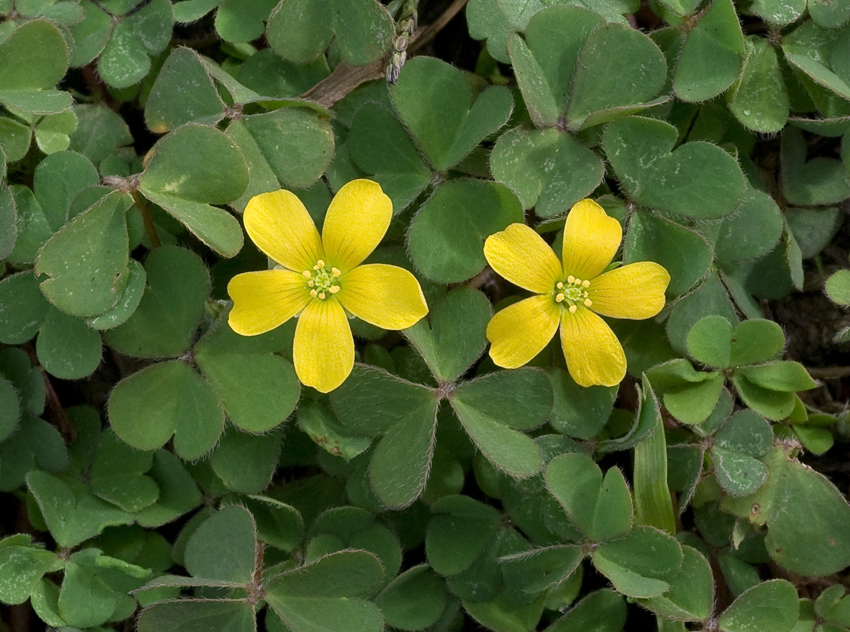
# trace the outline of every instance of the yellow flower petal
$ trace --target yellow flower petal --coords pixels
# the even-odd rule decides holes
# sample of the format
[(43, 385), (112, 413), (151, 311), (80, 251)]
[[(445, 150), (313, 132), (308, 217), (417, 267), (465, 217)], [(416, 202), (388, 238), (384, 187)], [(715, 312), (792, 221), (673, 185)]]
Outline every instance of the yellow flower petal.
[(532, 229), (524, 224), (514, 223), (502, 231), (496, 233), (487, 238), (484, 245), (485, 257), (492, 268), (499, 274), (512, 283), (530, 291), (540, 293), (551, 292), (555, 284), (562, 275), (562, 267), (551, 247)]
[(600, 274), (612, 260), (620, 244), (622, 237), (622, 228), (617, 220), (608, 216), (600, 205), (586, 198), (572, 207), (565, 224), (563, 251), (563, 268), (565, 274), (574, 276), (582, 280), (591, 279)]
[(302, 276), (294, 272), (276, 269), (238, 274), (230, 280), (227, 290), (234, 304), (229, 316), (229, 324), (236, 333), (247, 336), (263, 334), (279, 326), (300, 312), (311, 298)]
[(561, 342), (569, 372), (575, 382), (581, 386), (588, 387), (594, 385), (615, 386), (621, 382), (626, 372), (626, 358), (621, 345), (610, 327), (597, 315), (585, 308), (579, 306), (575, 313), (563, 310), (561, 316)]
[(300, 381), (304, 384), (326, 393), (338, 387), (352, 371), (354, 360), (354, 343), (347, 317), (340, 303), (334, 297), (326, 300), (312, 300), (305, 308), (298, 320), (294, 338), (293, 353), (294, 367)]
[(312, 269), (318, 259), (322, 259), (323, 251), (321, 239), (313, 221), (303, 204), (292, 192), (281, 190), (255, 196), (248, 202), (243, 215), (243, 219), (246, 231), (258, 248), (277, 263), (296, 272)]
[(516, 368), (525, 364), (535, 357), (548, 343), (554, 335), (558, 327), (559, 309), (549, 295), (539, 295), (525, 299), (498, 312), (490, 321), (486, 330), (486, 335), (491, 344), (490, 355), (496, 365), (506, 368)]
[(377, 246), (386, 233), (392, 217), (392, 201), (383, 193), (379, 184), (370, 180), (360, 179), (352, 181), (341, 187), (331, 202), (325, 218), (322, 237), (326, 255), (331, 264), (344, 272), (350, 270), (362, 262)]
[(343, 275), (340, 281), (341, 289), (336, 297), (348, 311), (365, 321), (384, 329), (399, 330), (410, 327), (428, 313), (428, 308), (420, 286), (415, 277), (408, 271), (396, 266), (383, 264), (370, 264), (356, 267)]
[(670, 280), (669, 273), (660, 265), (654, 262), (639, 262), (620, 267), (599, 276), (592, 280), (588, 293), (592, 303), (592, 310), (605, 316), (624, 319), (643, 319), (652, 317), (659, 313), (665, 304), (665, 292)]

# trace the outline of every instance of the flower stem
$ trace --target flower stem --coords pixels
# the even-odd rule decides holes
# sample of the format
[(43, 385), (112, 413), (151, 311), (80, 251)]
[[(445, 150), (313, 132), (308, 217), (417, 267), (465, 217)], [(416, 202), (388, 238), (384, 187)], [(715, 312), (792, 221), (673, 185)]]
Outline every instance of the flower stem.
[(144, 225), (153, 249), (157, 248), (161, 246), (161, 242), (158, 235), (155, 224), (145, 201), (138, 191), (131, 191), (130, 194), (132, 197), (136, 206), (139, 210), (143, 219)]

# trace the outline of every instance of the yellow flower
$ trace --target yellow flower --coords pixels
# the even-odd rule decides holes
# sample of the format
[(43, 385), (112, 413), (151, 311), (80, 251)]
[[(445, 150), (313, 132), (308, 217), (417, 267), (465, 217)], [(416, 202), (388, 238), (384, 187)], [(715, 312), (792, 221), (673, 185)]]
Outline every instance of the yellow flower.
[(513, 224), (489, 237), (485, 242), (484, 253), (491, 267), (510, 282), (537, 294), (501, 310), (487, 326), (487, 337), (491, 344), (490, 355), (496, 364), (505, 368), (515, 368), (526, 364), (546, 346), (560, 326), (561, 343), (570, 374), (579, 386), (616, 385), (626, 376), (626, 359), (622, 346), (608, 325), (598, 315), (626, 319), (644, 319), (657, 315), (666, 303), (664, 294), (670, 279), (668, 272), (659, 264), (652, 262), (637, 262), (602, 273), (615, 255), (622, 238), (622, 228), (617, 220), (607, 216), (602, 207), (590, 200), (582, 200), (572, 207), (565, 224), (562, 263), (551, 248), (534, 230), (523, 224)]
[(392, 203), (376, 182), (360, 179), (342, 186), (328, 208), (321, 237), (305, 207), (293, 193), (283, 190), (257, 195), (248, 202), (243, 217), (246, 231), (259, 249), (280, 265), (276, 269), (239, 274), (230, 280), (227, 290), (234, 303), (228, 322), (235, 332), (248, 336), (266, 333), (300, 313), (295, 332), (293, 352), (294, 367), (301, 382), (326, 393), (339, 386), (350, 375), (354, 360), (354, 343), (348, 320), (350, 314), (381, 328), (396, 330), (410, 327), (427, 314), (428, 309), (418, 281), (410, 272), (396, 266), (381, 264), (359, 265), (377, 246), (385, 234), (392, 218)]

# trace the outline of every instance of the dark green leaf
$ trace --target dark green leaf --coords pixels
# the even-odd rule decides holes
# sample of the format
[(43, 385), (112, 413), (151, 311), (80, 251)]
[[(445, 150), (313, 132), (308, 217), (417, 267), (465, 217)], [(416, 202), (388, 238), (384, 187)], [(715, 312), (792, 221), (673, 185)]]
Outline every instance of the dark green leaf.
[(595, 153), (578, 142), (571, 134), (554, 129), (530, 130), (518, 127), (502, 135), (495, 144), (491, 157), (491, 167), (495, 178), (509, 187), (517, 194), (524, 208), (534, 207), (538, 216), (546, 218), (564, 214), (576, 203), (591, 193), (601, 182), (604, 170), (602, 162)]
[(32, 271), (24, 271), (7, 277), (0, 281), (0, 342), (7, 344), (21, 344), (28, 341), (37, 333), (50, 309), (49, 305), (38, 287), (38, 282)]
[(570, 437), (585, 440), (592, 438), (604, 427), (612, 411), (618, 389), (600, 386), (585, 388), (578, 386), (565, 370), (556, 368), (549, 371), (554, 393), (554, 406), (549, 421), (556, 430)]
[(435, 571), (442, 575), (453, 576), (469, 569), (491, 543), (499, 528), (499, 514), (491, 507), (465, 496), (446, 496), (434, 503), (431, 508), (432, 516), (427, 529), (425, 542), (426, 552), (429, 562)]
[(633, 516), (632, 503), (628, 488), (621, 472), (615, 468), (610, 469), (603, 478), (601, 470), (588, 455), (576, 453), (560, 455), (550, 462), (546, 469), (545, 478), (547, 487), (564, 509), (572, 522), (593, 542), (600, 542), (623, 536), (631, 529)]
[(434, 168), (439, 171), (444, 171), (458, 163), (481, 141), (506, 123), (513, 107), (510, 91), (503, 87), (491, 87), (482, 92), (474, 102), (471, 88), (459, 70), (438, 59), (429, 57), (418, 57), (406, 63), (397, 83), (391, 91), (391, 97), (400, 117), (415, 139)]
[(439, 187), (415, 216), (408, 233), (408, 245), (411, 258), (415, 266), (428, 278), (441, 283), (452, 283), (466, 280), (474, 276), (484, 268), (486, 263), (483, 253), (483, 243), (488, 236), (507, 227), (511, 223), (523, 221), (522, 209), (518, 199), (511, 191), (502, 185), (468, 179), (448, 181)]
[(100, 335), (86, 325), (84, 321), (65, 314), (52, 307), (47, 312), (36, 343), (36, 351), (40, 362), (50, 374), (62, 379), (80, 379), (93, 373), (100, 363), (102, 354), (102, 346)]
[(186, 545), (185, 554), (185, 567), (194, 578), (216, 581), (229, 584), (246, 584), (252, 581), (254, 575), (257, 543), (256, 536), (256, 527), (252, 516), (245, 508), (238, 505), (230, 505), (223, 508), (203, 522), (193, 533)]
[(224, 632), (254, 632), (256, 628), (254, 607), (243, 600), (186, 600), (157, 603), (142, 611), (138, 621), (138, 632), (209, 632), (212, 626)]
[(616, 589), (627, 596), (642, 598), (656, 597), (669, 590), (671, 581), (676, 577), (683, 563), (683, 548), (673, 537), (650, 527), (641, 526), (634, 529), (625, 537), (601, 544), (593, 553), (592, 560), (597, 569), (609, 578)]
[(344, 629), (354, 632), (380, 632), (383, 628), (383, 618), (376, 605), (365, 600), (376, 592), (382, 582), (383, 570), (377, 558), (370, 553), (363, 551), (346, 551), (327, 556), (305, 566), (281, 574), (271, 579), (266, 585), (266, 600), (292, 632), (335, 632)]
[[(588, 117), (602, 112), (615, 110), (624, 106), (643, 104), (658, 94), (664, 84), (666, 76), (666, 61), (660, 49), (646, 36), (638, 30), (622, 24), (607, 24), (596, 29), (590, 36), (581, 51), (571, 87), (567, 117), (570, 128), (576, 129), (605, 121), (598, 118), (591, 122)], [(615, 115), (605, 118), (609, 121)]]
[(36, 261), (35, 274), (48, 276), (40, 285), (42, 292), (56, 307), (69, 314), (80, 317), (94, 317), (105, 313), (118, 303), (127, 284), (129, 273), (128, 263), (129, 259), (126, 213), (132, 202), (129, 196), (113, 193), (102, 198), (87, 210), (76, 217), (44, 244)]
[(797, 591), (791, 583), (785, 580), (778, 579), (761, 583), (743, 593), (724, 611), (719, 620), (719, 629), (725, 632), (786, 632), (792, 629), (797, 620), (799, 609)]
[(443, 583), (428, 566), (423, 564), (407, 570), (392, 581), (376, 599), (376, 603), (383, 613), (387, 624), (396, 629), (414, 632), (425, 629), (437, 622), (446, 607), (447, 599), (446, 590)]
[(744, 41), (735, 7), (731, 0), (714, 0), (687, 35), (678, 62), (673, 82), (673, 88), (677, 96), (685, 101), (705, 101), (725, 91), (738, 77), (742, 67), (745, 50)]
[(354, 164), (380, 184), (383, 190), (393, 201), (394, 212), (398, 213), (406, 207), (425, 189), (432, 179), (431, 171), (422, 158), (404, 127), (393, 114), (378, 105), (368, 103), (358, 110), (352, 122), (348, 140), (348, 153)]
[(196, 122), (207, 124), (215, 124), (224, 116), (225, 105), (218, 93), (209, 74), (197, 53), (187, 48), (177, 48), (169, 56), (157, 76), (145, 105), (145, 122), (151, 131), (161, 134), (176, 128), (185, 123)]
[(492, 313), (490, 303), (482, 293), (468, 288), (456, 288), (430, 307), (429, 320), (423, 319), (403, 332), (418, 350), (436, 378), (442, 382), (448, 382), (456, 380), (479, 358), (486, 346), (485, 330)]
[(698, 218), (714, 218), (728, 215), (737, 207), (744, 192), (744, 180), (735, 159), (717, 146), (703, 142), (693, 142), (682, 144), (673, 151), (679, 134), (676, 128), (666, 122), (640, 117), (631, 117), (612, 122), (605, 130), (603, 142), (606, 153), (623, 185), (633, 199), (646, 206), (680, 215)]
[(609, 589), (601, 589), (591, 593), (569, 609), (569, 611), (547, 628), (547, 632), (572, 632), (580, 630), (590, 632), (620, 632), (626, 624), (627, 618), (627, 610), (625, 602), (622, 597), (614, 591)]
[(184, 459), (197, 459), (209, 452), (218, 440), (223, 428), (224, 415), (218, 400), (205, 381), (186, 364), (177, 360), (152, 365), (130, 376), (116, 386), (109, 398), (108, 411), (111, 424), (117, 435), (124, 441), (137, 449), (150, 450), (159, 448), (175, 434), (175, 449)]
[(696, 232), (667, 219), (643, 210), (638, 210), (631, 215), (624, 247), (625, 253), (624, 262), (629, 263), (640, 261), (654, 261), (660, 264), (669, 272), (671, 280), (666, 292), (672, 295), (679, 295), (684, 293), (706, 275), (713, 259), (713, 254), (707, 241)]
[(191, 345), (209, 292), (209, 277), (206, 269), (199, 257), (190, 251), (172, 246), (164, 246), (152, 252), (145, 261), (147, 287), (135, 312), (125, 323), (105, 333), (105, 341), (119, 352), (140, 357), (176, 357), (186, 352)]

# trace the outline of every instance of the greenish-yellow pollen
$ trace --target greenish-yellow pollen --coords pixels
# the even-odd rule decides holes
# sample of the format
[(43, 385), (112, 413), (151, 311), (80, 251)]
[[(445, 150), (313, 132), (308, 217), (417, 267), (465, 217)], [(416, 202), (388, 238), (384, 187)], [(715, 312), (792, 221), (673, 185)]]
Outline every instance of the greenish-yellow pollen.
[(555, 302), (561, 305), (571, 313), (576, 313), (578, 304), (581, 304), (588, 308), (592, 306), (592, 302), (589, 296), (588, 288), (590, 287), (590, 281), (577, 278), (570, 274), (566, 280), (557, 282), (553, 290), (554, 298)]
[(312, 271), (308, 270), (303, 271), (302, 274), (307, 280), (307, 285), (310, 289), (310, 296), (323, 300), (329, 296), (335, 294), (340, 291), (339, 279), (341, 275), (341, 271), (335, 267), (328, 270), (323, 260), (318, 260)]

